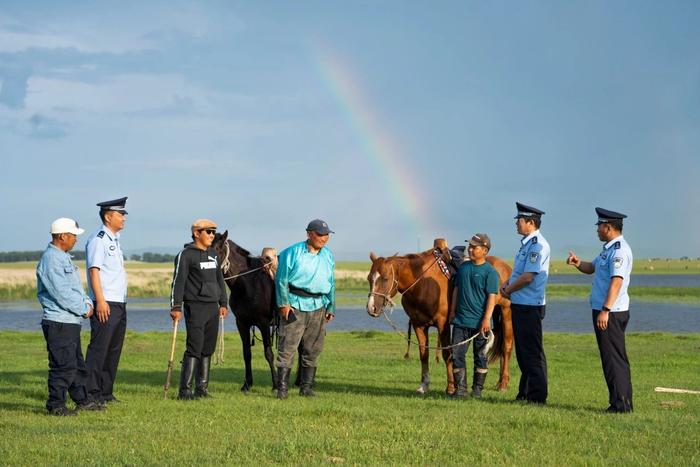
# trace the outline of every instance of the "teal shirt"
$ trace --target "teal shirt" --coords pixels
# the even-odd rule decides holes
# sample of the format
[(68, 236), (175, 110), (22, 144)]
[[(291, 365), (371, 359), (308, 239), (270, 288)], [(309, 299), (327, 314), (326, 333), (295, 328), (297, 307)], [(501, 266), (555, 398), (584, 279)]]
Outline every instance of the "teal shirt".
[(485, 311), (488, 295), (498, 293), (499, 275), (489, 262), (476, 266), (470, 260), (460, 266), (455, 279), (455, 287), (457, 287), (457, 302), (455, 312), (455, 318), (453, 324), (462, 327), (475, 329), (480, 327)]
[[(291, 246), (282, 251), (279, 256), (279, 264), (275, 279), (276, 285), (276, 302), (279, 307), (287, 305), (304, 312), (315, 311), (325, 306), (327, 313), (334, 313), (335, 305), (334, 256), (328, 248), (324, 247), (315, 254), (311, 253), (308, 248), (305, 240)], [(302, 297), (294, 294), (289, 291), (290, 284), (296, 287), (315, 294), (321, 294), (321, 297)]]

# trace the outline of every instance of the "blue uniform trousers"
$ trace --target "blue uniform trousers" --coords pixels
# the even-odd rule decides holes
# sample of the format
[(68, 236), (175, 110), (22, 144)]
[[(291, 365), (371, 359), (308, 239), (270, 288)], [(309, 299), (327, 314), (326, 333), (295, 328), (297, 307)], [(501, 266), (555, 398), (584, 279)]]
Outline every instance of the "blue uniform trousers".
[(511, 304), (517, 363), (521, 371), (521, 376), (518, 394), (516, 399), (539, 403), (545, 403), (548, 395), (547, 370), (546, 358), (543, 347), (542, 336), (542, 321), (545, 315), (545, 306), (536, 306)]
[(66, 390), (74, 402), (83, 403), (87, 397), (86, 385), (87, 376), (86, 367), (83, 358), (80, 340), (81, 325), (42, 320), (42, 330), (46, 341), (49, 361), (48, 384), (48, 399), (45, 407), (50, 410), (65, 406)]
[(88, 377), (87, 389), (90, 397), (95, 400), (111, 400), (113, 396), (113, 389), (127, 325), (126, 303), (108, 302), (110, 313), (108, 320), (103, 323), (98, 320), (96, 311), (90, 318), (91, 330), (91, 339), (87, 349), (86, 362)]

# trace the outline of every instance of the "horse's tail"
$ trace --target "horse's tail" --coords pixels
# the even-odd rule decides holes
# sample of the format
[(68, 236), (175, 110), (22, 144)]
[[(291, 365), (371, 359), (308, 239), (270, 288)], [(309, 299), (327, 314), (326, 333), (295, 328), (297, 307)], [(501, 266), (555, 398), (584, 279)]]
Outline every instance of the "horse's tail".
[(404, 356), (404, 359), (409, 359), (410, 357), (411, 337), (411, 330), (412, 328), (410, 318), (408, 322), (407, 335), (407, 347), (406, 352)]
[(488, 352), (488, 360), (490, 364), (505, 356), (505, 324), (501, 306), (496, 304), (492, 315), (494, 326), (493, 325), (494, 342)]

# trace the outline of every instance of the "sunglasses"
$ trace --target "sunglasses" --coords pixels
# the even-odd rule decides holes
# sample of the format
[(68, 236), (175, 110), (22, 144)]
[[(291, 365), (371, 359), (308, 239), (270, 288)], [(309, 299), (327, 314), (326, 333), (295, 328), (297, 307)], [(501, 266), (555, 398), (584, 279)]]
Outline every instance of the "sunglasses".
[(202, 229), (198, 230), (201, 232), (205, 232), (210, 235), (214, 235), (216, 234), (216, 230), (214, 229)]

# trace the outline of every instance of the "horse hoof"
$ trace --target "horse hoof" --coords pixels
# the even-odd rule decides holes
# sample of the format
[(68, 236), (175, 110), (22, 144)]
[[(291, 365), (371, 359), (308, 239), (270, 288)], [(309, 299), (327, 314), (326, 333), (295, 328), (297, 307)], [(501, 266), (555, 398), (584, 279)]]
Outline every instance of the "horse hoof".
[(416, 390), (416, 393), (422, 395), (426, 394), (429, 390), (430, 389), (426, 386), (422, 385)]
[(241, 387), (240, 391), (246, 393), (248, 393), (250, 389), (250, 387), (246, 384), (245, 384)]

